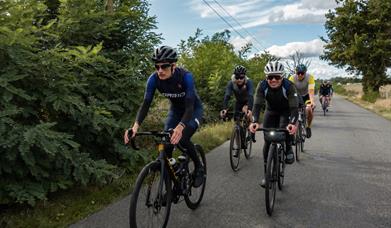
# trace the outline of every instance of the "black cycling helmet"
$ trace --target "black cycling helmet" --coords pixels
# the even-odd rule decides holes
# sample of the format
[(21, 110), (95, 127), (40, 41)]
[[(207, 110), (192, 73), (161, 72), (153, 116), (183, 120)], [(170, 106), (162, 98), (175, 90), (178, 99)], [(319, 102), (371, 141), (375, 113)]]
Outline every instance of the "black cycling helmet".
[(300, 64), (296, 66), (296, 73), (300, 72), (301, 73), (306, 73), (307, 69), (306, 65), (302, 64)]
[(156, 49), (155, 50), (153, 54), (152, 59), (155, 62), (167, 62), (171, 63), (176, 62), (178, 58), (177, 56), (177, 52), (172, 48), (168, 46), (162, 46)]
[(237, 75), (243, 74), (245, 75), (247, 71), (245, 67), (241, 65), (237, 65), (239, 66), (236, 66), (234, 70), (234, 74)]

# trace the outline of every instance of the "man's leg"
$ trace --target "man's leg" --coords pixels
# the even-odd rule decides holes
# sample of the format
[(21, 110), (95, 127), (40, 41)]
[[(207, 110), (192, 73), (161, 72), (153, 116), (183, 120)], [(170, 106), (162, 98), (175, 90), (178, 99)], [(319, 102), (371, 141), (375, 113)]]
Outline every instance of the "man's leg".
[[(286, 157), (285, 161), (287, 164), (291, 164), (294, 163), (294, 156), (292, 148), (292, 136), (288, 134), (287, 133), (285, 142), (286, 144)], [(286, 128), (289, 122), (289, 118), (290, 114), (289, 113), (285, 113), (280, 116), (280, 122), (279, 127), (282, 128)]]

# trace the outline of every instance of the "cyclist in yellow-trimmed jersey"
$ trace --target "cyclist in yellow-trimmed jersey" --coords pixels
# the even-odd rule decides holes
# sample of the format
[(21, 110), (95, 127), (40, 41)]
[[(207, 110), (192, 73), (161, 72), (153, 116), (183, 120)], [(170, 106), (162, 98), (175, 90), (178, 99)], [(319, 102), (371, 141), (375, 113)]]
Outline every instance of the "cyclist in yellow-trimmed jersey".
[(304, 104), (306, 104), (306, 113), (307, 121), (306, 134), (307, 138), (310, 138), (312, 133), (311, 132), (311, 126), (313, 118), (313, 110), (316, 108), (314, 96), (315, 86), (315, 81), (314, 76), (308, 73), (307, 72), (307, 68), (304, 64), (300, 64), (295, 68), (296, 74), (291, 76), (290, 76), (289, 80), (293, 82), (295, 85), (298, 93), (303, 99)]

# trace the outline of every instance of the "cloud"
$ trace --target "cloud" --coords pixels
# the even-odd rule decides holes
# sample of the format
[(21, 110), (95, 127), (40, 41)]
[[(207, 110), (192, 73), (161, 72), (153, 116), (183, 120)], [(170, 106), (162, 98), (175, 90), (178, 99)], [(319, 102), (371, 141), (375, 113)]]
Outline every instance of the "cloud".
[[(208, 2), (210, 6), (228, 21), (235, 26), (235, 29), (241, 29), (232, 19), (229, 15), (233, 16), (244, 28), (248, 28), (270, 24), (291, 24), (296, 23), (300, 24), (325, 23), (325, 15), (329, 9), (334, 9), (337, 5), (334, 0), (306, 0), (296, 1), (289, 4), (282, 2), (277, 3), (269, 1), (254, 0), (250, 1), (246, 0), (241, 0), (239, 1), (225, 1), (225, 3), (218, 3), (225, 9), (223, 9), (217, 4), (210, 1)], [(218, 17), (214, 11), (206, 4), (202, 1), (192, 0), (190, 5), (202, 18)]]
[(252, 42), (252, 37), (248, 36), (243, 39), (243, 38), (237, 36), (233, 38), (231, 38), (229, 42), (233, 45), (235, 50), (238, 51), (244, 46), (248, 43)]
[(306, 42), (294, 42), (288, 43), (282, 46), (274, 45), (266, 49), (271, 54), (282, 58), (286, 58), (298, 51), (303, 54), (304, 57), (309, 57), (318, 56), (322, 54), (323, 52), (323, 48), (324, 42), (319, 39), (314, 39), (314, 40)]

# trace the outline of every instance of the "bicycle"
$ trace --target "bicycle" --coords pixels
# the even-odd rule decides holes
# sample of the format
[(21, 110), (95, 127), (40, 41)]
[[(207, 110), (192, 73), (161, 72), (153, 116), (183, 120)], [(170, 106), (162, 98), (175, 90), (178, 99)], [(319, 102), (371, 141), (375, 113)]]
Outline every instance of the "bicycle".
[[(243, 150), (246, 159), (250, 159), (252, 150), (252, 142), (253, 144), (251, 133), (248, 128), (250, 123), (245, 112), (239, 112), (239, 117), (235, 121), (230, 140), (229, 155), (230, 153), (230, 164), (233, 171), (239, 171), (240, 153)], [(226, 117), (230, 115), (234, 115), (233, 111), (226, 114)]]
[(274, 208), (277, 185), (279, 190), (283, 189), (284, 180), (285, 176), (285, 155), (286, 147), (285, 142), (288, 132), (285, 128), (260, 128), (256, 131), (264, 131), (264, 137), (265, 141), (270, 142), (270, 146), (268, 152), (265, 176), (265, 196), (266, 210), (268, 215), (271, 216)]
[(300, 153), (303, 152), (304, 152), (304, 144), (306, 136), (306, 121), (305, 110), (305, 106), (300, 106), (299, 109), (298, 114), (299, 112), (298, 119), (298, 125), (297, 130), (295, 136), (294, 145), (295, 143), (295, 157), (296, 161), (299, 161), (300, 159)]
[(324, 95), (323, 97), (322, 95), (321, 105), (322, 103), (322, 108), (324, 116), (326, 116), (326, 112), (328, 111), (329, 101), (329, 97), (328, 95)]
[[(158, 156), (155, 160), (144, 166), (137, 178), (135, 187), (131, 196), (129, 214), (129, 223), (131, 228), (156, 227), (166, 227), (168, 222), (172, 203), (178, 203), (181, 196), (183, 196), (187, 206), (191, 209), (195, 209), (199, 206), (204, 194), (206, 183), (206, 160), (204, 152), (200, 145), (195, 144), (196, 153), (205, 169), (205, 174), (203, 184), (196, 188), (193, 185), (194, 179), (192, 174), (194, 170), (194, 164), (185, 152), (185, 149), (178, 144), (176, 147), (183, 153), (178, 158), (178, 163), (173, 164), (175, 160), (168, 158), (164, 149), (164, 144), (170, 144), (170, 132), (165, 132), (150, 131), (148, 132), (138, 132), (134, 138), (131, 138), (131, 145), (135, 150), (139, 150), (134, 140), (138, 136), (152, 136), (157, 146)], [(129, 131), (129, 139), (131, 135), (131, 131)]]

